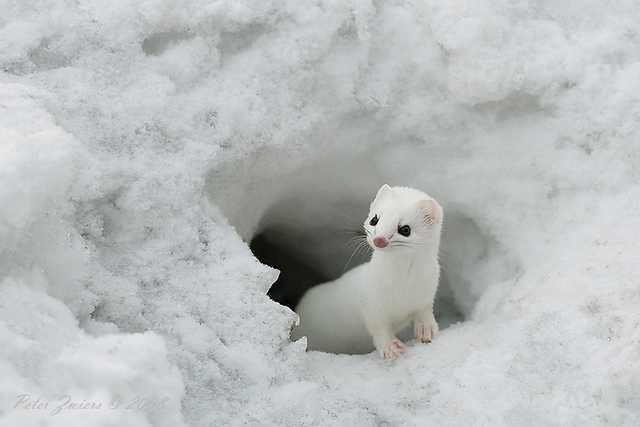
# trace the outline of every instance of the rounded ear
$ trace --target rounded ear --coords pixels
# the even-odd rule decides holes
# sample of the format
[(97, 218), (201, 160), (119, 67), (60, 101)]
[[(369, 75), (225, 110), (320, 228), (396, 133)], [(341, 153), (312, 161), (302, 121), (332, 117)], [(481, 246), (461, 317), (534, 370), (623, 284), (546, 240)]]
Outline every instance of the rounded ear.
[(422, 211), (425, 223), (429, 225), (432, 225), (441, 223), (443, 218), (443, 211), (441, 206), (434, 199), (430, 199), (419, 200), (418, 205), (419, 209)]
[(383, 184), (378, 191), (374, 200), (374, 201), (379, 200), (385, 196), (385, 195), (390, 193), (391, 192), (391, 188), (389, 185), (385, 184)]

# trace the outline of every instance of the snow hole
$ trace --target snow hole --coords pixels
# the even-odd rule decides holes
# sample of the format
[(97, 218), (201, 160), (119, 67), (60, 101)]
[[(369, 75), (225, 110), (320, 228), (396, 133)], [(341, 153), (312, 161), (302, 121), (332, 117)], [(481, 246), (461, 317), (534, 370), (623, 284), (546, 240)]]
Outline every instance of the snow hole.
[[(340, 276), (349, 269), (368, 260), (369, 250), (354, 251), (352, 239), (366, 217), (371, 199), (382, 183), (413, 186), (410, 176), (404, 181), (395, 176), (387, 176), (373, 166), (369, 156), (361, 153), (337, 153), (310, 161), (306, 160), (297, 162), (289, 157), (284, 167), (281, 154), (276, 150), (257, 152), (248, 160), (241, 162), (233, 160), (218, 168), (209, 177), (210, 196), (259, 261), (280, 271), (279, 277), (267, 293), (273, 300), (294, 310), (296, 305), (309, 288)], [(503, 283), (514, 277), (519, 270), (504, 248), (492, 237), (486, 234), (470, 214), (439, 195), (435, 195), (446, 211), (440, 256), (442, 271), (435, 307), (435, 313), (441, 329), (475, 316), (476, 303), (493, 284)], [(282, 165), (281, 169), (275, 171), (272, 165)], [(434, 195), (427, 187), (426, 192)]]

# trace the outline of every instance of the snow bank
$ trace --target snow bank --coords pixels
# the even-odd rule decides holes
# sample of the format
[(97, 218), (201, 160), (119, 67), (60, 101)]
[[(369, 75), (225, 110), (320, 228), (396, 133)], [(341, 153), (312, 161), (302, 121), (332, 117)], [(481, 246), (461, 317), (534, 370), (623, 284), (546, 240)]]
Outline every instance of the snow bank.
[[(640, 149), (640, 8), (635, 2), (560, 4), (542, 1), (371, 2), (367, 1), (156, 1), (86, 2), (79, 6), (56, 1), (1, 3), (0, 34), (0, 419), (2, 425), (425, 425), (636, 425), (640, 422), (639, 305), (637, 254), (640, 240)], [(287, 336), (295, 315), (265, 296), (278, 272), (257, 262), (246, 243), (269, 228), (283, 230), (283, 247), (305, 241), (301, 255), (330, 276), (344, 267), (339, 231), (360, 223), (373, 192), (383, 182), (420, 187), (441, 201), (447, 214), (443, 260), (447, 290), (466, 321), (448, 327), (431, 346), (416, 346), (399, 362), (388, 365), (373, 355), (346, 356), (304, 352), (304, 342), (290, 343)], [(56, 412), (66, 397), (76, 403)]]

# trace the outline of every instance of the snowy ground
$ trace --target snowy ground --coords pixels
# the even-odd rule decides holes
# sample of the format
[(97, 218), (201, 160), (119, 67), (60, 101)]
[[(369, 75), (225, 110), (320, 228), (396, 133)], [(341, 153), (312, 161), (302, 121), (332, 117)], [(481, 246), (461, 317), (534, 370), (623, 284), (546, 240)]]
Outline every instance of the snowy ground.
[[(566, 2), (497, 0), (351, 1), (130, 1), (0, 0), (0, 259), (0, 426), (438, 425), (640, 425), (640, 4), (635, 0)], [(256, 261), (246, 243), (267, 225), (278, 224), (310, 233), (308, 257), (332, 272), (341, 261), (312, 239), (361, 222), (372, 194), (382, 182), (420, 187), (440, 200), (452, 221), (447, 227), (443, 265), (450, 289), (465, 321), (446, 328), (432, 345), (413, 346), (405, 358), (390, 364), (372, 355), (306, 353), (302, 342), (290, 343), (287, 336), (295, 315), (265, 295), (278, 273)]]

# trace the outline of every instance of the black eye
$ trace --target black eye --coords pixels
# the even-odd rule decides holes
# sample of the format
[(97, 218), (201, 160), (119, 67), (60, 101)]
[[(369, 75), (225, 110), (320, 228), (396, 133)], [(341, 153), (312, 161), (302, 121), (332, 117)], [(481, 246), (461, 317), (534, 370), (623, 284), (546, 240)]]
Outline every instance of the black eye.
[(378, 223), (379, 219), (377, 215), (376, 215), (370, 220), (369, 224), (372, 226), (374, 226)]
[(411, 233), (411, 229), (409, 225), (405, 225), (403, 226), (399, 226), (398, 229), (398, 233), (402, 235), (403, 236), (408, 237)]

